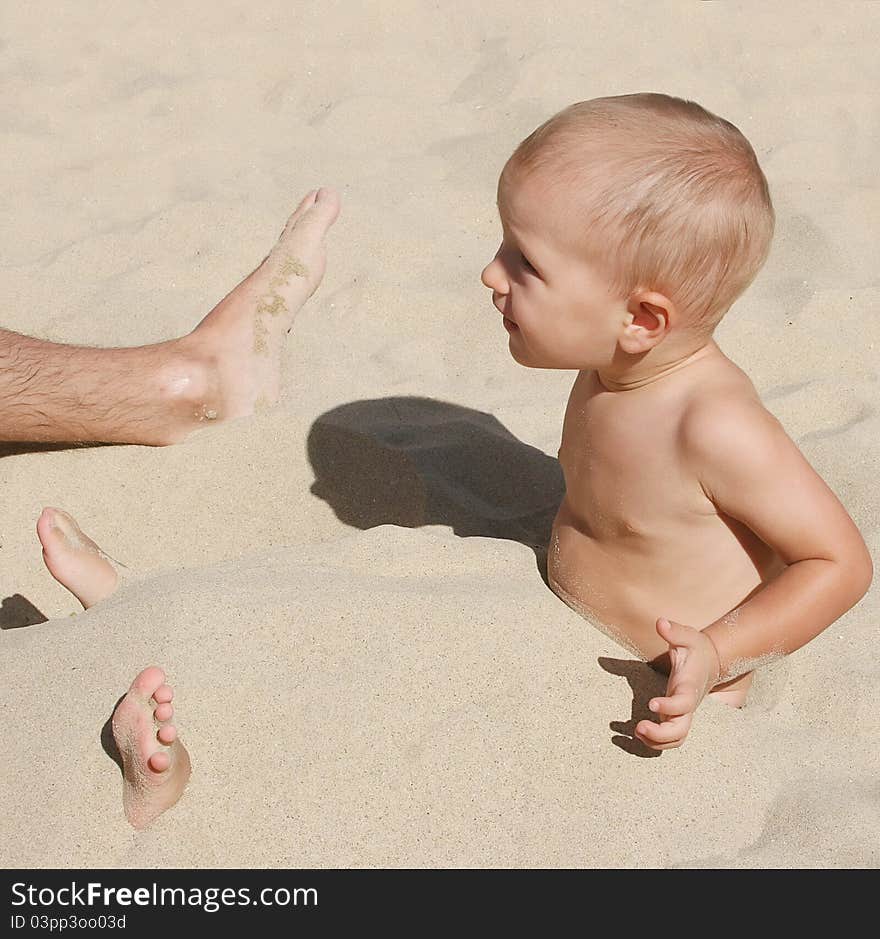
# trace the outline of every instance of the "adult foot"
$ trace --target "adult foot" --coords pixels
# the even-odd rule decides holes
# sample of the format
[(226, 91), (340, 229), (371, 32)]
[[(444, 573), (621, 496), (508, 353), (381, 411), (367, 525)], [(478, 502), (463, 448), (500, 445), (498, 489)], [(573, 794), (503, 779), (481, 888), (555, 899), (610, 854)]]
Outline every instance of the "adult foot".
[(191, 765), (188, 753), (177, 737), (176, 727), (170, 722), (174, 713), (172, 705), (173, 689), (165, 683), (165, 674), (161, 668), (152, 665), (140, 672), (123, 699), (117, 706), (112, 718), (113, 735), (123, 761), (123, 804), (126, 817), (132, 826), (138, 829), (143, 828), (178, 801), (191, 775)]
[(118, 583), (117, 572), (98, 546), (82, 532), (75, 520), (66, 512), (53, 508), (44, 508), (37, 522), (37, 533), (42, 546), (43, 559), (51, 575), (75, 596), (86, 609), (113, 593)]
[(201, 419), (207, 420), (236, 418), (250, 414), (256, 409), (276, 403), (280, 390), (280, 356), (284, 340), (298, 311), (315, 291), (323, 278), (326, 262), (324, 238), (339, 214), (340, 202), (338, 194), (333, 189), (323, 188), (311, 192), (303, 199), (288, 221), (276, 245), (260, 265), (213, 309), (189, 335), (180, 341), (196, 358), (211, 362), (215, 372), (213, 385), (215, 401), (209, 391)]

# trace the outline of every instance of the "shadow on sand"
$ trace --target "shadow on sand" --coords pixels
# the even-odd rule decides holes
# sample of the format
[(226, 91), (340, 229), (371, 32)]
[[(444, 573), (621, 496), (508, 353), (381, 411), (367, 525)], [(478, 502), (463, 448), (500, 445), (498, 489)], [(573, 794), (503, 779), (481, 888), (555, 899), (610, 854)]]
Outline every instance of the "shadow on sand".
[(609, 726), (613, 733), (612, 743), (626, 752), (642, 758), (653, 758), (661, 756), (663, 751), (651, 749), (634, 735), (636, 725), (642, 720), (656, 721), (658, 716), (649, 710), (648, 703), (652, 697), (665, 694), (667, 678), (643, 662), (636, 660), (599, 657), (598, 662), (601, 668), (609, 674), (625, 678), (629, 685), (633, 696), (630, 719), (623, 721), (611, 721)]
[(362, 530), (387, 524), (410, 528), (428, 525), (446, 525), (460, 537), (490, 537), (518, 542), (534, 550), (539, 571), (546, 582), (546, 550), (555, 514), (564, 494), (564, 480), (557, 460), (516, 438), (493, 415), (446, 402), (416, 397), (392, 397), (346, 403), (318, 417), (308, 435), (308, 455), (316, 477), (311, 492), (329, 504), (341, 522)]
[[(546, 553), (554, 517), (566, 489), (558, 460), (516, 438), (493, 415), (450, 403), (419, 397), (390, 397), (346, 403), (318, 417), (308, 435), (308, 454), (316, 479), (310, 491), (328, 503), (341, 522), (362, 530), (387, 524), (410, 528), (428, 525), (446, 525), (459, 537), (490, 537), (518, 542), (534, 550), (538, 570), (546, 585)], [(638, 757), (660, 756), (633, 736), (634, 727), (642, 718), (655, 719), (646, 702), (665, 688), (665, 679), (643, 662), (625, 659), (599, 658), (599, 664), (606, 672), (626, 678), (634, 695), (630, 720), (612, 722), (613, 744)]]
[(20, 628), (47, 622), (48, 618), (33, 604), (22, 595), (17, 593), (3, 599), (0, 605), (0, 629), (7, 630)]
[(50, 452), (111, 446), (121, 446), (125, 444), (118, 444), (83, 442), (55, 443), (34, 442), (0, 442), (0, 458), (39, 452)]
[(122, 757), (115, 740), (112, 730), (112, 718), (116, 709), (124, 699), (126, 695), (122, 694), (118, 699), (111, 710), (110, 715), (102, 726), (100, 733), (100, 739), (102, 748), (108, 757), (116, 763), (122, 775), (124, 768)]

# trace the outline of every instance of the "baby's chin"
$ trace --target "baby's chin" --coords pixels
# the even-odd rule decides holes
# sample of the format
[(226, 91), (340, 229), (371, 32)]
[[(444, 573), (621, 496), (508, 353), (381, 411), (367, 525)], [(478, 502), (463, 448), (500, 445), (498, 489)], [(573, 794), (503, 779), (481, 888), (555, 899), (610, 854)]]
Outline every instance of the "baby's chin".
[(518, 349), (514, 349), (514, 345), (512, 341), (509, 345), (509, 350), (512, 358), (521, 366), (529, 368), (542, 368), (546, 367), (536, 360), (528, 353)]
[(521, 332), (517, 326), (512, 328), (508, 327), (509, 336), (508, 349), (511, 356), (517, 363), (525, 367), (532, 368), (539, 368), (543, 367), (540, 356), (536, 356), (534, 352), (524, 341)]
[(533, 350), (521, 343), (516, 335), (512, 335), (509, 342), (508, 346), (511, 357), (519, 364), (527, 368), (563, 370), (582, 370), (591, 368), (593, 366), (579, 364), (562, 357)]

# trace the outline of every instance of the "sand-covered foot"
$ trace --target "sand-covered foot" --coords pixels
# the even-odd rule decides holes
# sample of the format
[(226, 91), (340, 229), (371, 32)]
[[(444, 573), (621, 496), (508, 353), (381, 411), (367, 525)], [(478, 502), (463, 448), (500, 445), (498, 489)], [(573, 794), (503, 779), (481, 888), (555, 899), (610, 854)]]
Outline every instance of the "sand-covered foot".
[(172, 703), (173, 689), (165, 683), (165, 674), (161, 668), (152, 665), (140, 672), (113, 714), (112, 723), (113, 735), (123, 761), (123, 806), (128, 821), (137, 829), (143, 828), (178, 801), (191, 775), (189, 754), (177, 738), (176, 728), (171, 721), (174, 713)]
[(280, 356), (284, 341), (297, 312), (315, 291), (323, 278), (326, 262), (324, 238), (340, 212), (339, 195), (333, 189), (323, 188), (311, 192), (303, 199), (288, 221), (276, 245), (258, 268), (221, 301), (183, 342), (202, 360), (209, 359), (216, 370), (210, 413), (205, 412), (208, 419), (227, 419), (248, 415), (256, 409), (276, 403), (280, 389)]
[(82, 532), (75, 520), (67, 513), (61, 510), (46, 507), (37, 521), (37, 533), (43, 549), (43, 558), (47, 568), (54, 578), (76, 596), (86, 609), (109, 596), (116, 588), (119, 579), (116, 570), (94, 542)]

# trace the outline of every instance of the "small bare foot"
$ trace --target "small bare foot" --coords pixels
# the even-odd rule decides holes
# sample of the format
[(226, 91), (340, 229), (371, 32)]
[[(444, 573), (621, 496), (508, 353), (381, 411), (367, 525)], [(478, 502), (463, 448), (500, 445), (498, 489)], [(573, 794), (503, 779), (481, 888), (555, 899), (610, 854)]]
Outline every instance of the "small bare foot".
[(276, 245), (260, 265), (213, 309), (182, 342), (201, 360), (210, 359), (216, 371), (214, 386), (215, 401), (204, 406), (204, 420), (235, 418), (251, 414), (255, 409), (276, 403), (280, 389), (280, 355), (284, 340), (298, 311), (315, 291), (323, 278), (326, 263), (324, 237), (340, 213), (339, 195), (333, 189), (323, 188), (311, 192), (303, 199), (288, 221)]
[(717, 685), (710, 691), (708, 696), (722, 703), (734, 708), (740, 708), (745, 705), (750, 687), (753, 681), (754, 673), (748, 672), (738, 677)]
[(53, 508), (44, 508), (37, 522), (37, 533), (43, 549), (43, 559), (51, 575), (75, 596), (86, 609), (109, 596), (116, 588), (118, 580), (117, 572), (95, 543), (83, 533), (74, 519), (66, 512)]
[(128, 822), (137, 829), (143, 828), (178, 801), (191, 775), (189, 754), (178, 739), (175, 726), (171, 723), (173, 690), (165, 682), (165, 674), (161, 668), (152, 665), (140, 672), (113, 714), (112, 729), (114, 738), (123, 760), (123, 805)]

